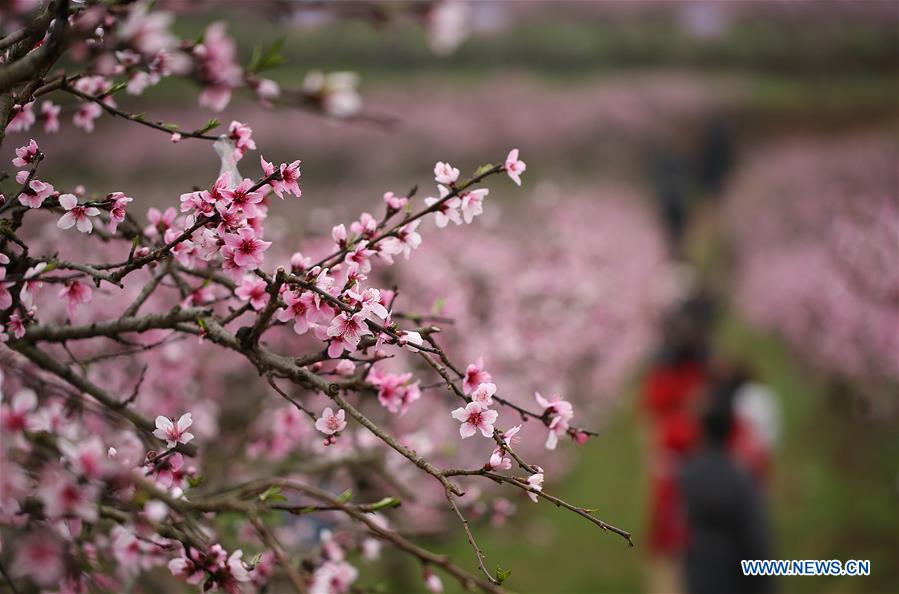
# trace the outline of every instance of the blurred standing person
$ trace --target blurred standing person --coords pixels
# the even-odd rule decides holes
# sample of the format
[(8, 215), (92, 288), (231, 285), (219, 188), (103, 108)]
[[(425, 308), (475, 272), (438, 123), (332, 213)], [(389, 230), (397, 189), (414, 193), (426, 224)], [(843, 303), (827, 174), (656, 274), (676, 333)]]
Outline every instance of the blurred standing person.
[(679, 260), (683, 255), (682, 250), (683, 237), (689, 221), (690, 207), (683, 161), (669, 146), (652, 147), (649, 157), (649, 173), (655, 189), (655, 195), (658, 202), (657, 207), (668, 236), (669, 247), (673, 256)]
[(742, 373), (731, 372), (716, 381), (709, 391), (707, 409), (702, 419), (702, 444), (695, 453), (687, 458), (680, 472), (680, 485), (687, 522), (688, 534), (684, 567), (686, 589), (689, 594), (765, 594), (773, 591), (773, 583), (770, 577), (743, 575), (740, 560), (772, 558), (766, 510), (760, 485), (753, 475), (766, 466), (746, 464), (759, 458), (748, 456), (744, 444), (752, 443), (753, 428), (735, 418), (734, 404), (737, 396), (746, 383)]
[(643, 405), (650, 424), (649, 464), (650, 474), (649, 544), (649, 592), (672, 594), (679, 591), (682, 580), (679, 573), (686, 540), (686, 525), (678, 485), (679, 470), (685, 456), (698, 442), (700, 433), (694, 412), (706, 381), (706, 337), (711, 308), (705, 298), (694, 298), (684, 304), (668, 317), (665, 333), (666, 340), (649, 370), (643, 388)]
[(736, 154), (736, 140), (731, 119), (725, 112), (720, 111), (709, 116), (702, 126), (699, 145), (694, 160), (694, 173), (697, 185), (705, 200), (714, 203), (720, 203), (725, 185), (734, 165)]

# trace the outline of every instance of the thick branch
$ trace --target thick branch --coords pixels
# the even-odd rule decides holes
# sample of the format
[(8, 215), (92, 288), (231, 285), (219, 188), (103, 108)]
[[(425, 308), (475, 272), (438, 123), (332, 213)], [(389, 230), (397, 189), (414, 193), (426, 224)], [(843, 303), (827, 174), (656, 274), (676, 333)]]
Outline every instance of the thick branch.
[(3, 67), (0, 71), (0, 93), (5, 93), (17, 84), (33, 77), (39, 77), (61, 54), (64, 48), (63, 40), (68, 24), (68, 0), (57, 0), (54, 24), (45, 43), (37, 49), (31, 52), (24, 57)]
[(92, 338), (100, 336), (109, 337), (117, 337), (126, 333), (139, 333), (154, 329), (174, 328), (179, 322), (194, 321), (210, 314), (210, 310), (206, 308), (184, 308), (176, 307), (168, 312), (138, 317), (125, 317), (97, 322), (88, 325), (76, 326), (64, 326), (52, 324), (32, 326), (27, 331), (22, 340), (26, 342), (59, 342)]

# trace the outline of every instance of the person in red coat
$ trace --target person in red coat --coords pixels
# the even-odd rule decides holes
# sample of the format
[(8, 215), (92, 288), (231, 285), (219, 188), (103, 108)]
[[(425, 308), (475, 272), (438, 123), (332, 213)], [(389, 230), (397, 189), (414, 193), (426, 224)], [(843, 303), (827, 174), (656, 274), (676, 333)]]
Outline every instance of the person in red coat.
[(666, 322), (665, 333), (666, 340), (648, 371), (642, 390), (642, 408), (648, 421), (649, 431), (648, 455), (650, 472), (649, 487), (648, 551), (650, 556), (650, 592), (677, 593), (683, 580), (678, 572), (686, 543), (686, 523), (678, 485), (679, 472), (685, 458), (699, 443), (701, 433), (697, 414), (707, 382), (706, 332), (707, 313), (689, 303), (672, 314)]

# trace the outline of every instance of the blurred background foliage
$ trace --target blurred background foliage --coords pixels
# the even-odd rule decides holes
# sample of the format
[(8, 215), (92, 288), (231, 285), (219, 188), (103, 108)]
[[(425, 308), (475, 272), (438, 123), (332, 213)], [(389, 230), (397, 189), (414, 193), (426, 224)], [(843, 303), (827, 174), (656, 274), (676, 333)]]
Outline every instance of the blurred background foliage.
[[(367, 111), (394, 119), (391, 125), (352, 123), (336, 126), (306, 114), (265, 110), (242, 101), (230, 107), (224, 117), (250, 122), (266, 158), (302, 157), (305, 212), (282, 232), (301, 238), (307, 229), (340, 222), (377, 203), (381, 193), (428, 181), (429, 163), (446, 159), (466, 169), (503, 156), (508, 147), (519, 146), (528, 164), (528, 185), (538, 201), (545, 182), (566, 189), (622, 182), (639, 189), (651, 204), (660, 187), (659, 162), (672, 164), (681, 192), (698, 205), (687, 226), (684, 255), (705, 283), (727, 290), (731, 275), (728, 244), (690, 173), (713, 121), (720, 116), (733, 143), (732, 168), (771, 143), (798, 137), (833, 141), (852, 134), (878, 134), (896, 141), (897, 9), (895, 2), (822, 2), (677, 3), (673, 2), (475, 2), (475, 32), (450, 56), (434, 55), (420, 26), (403, 20), (297, 18), (296, 26), (284, 31), (255, 11), (222, 11), (247, 60), (254, 45), (267, 45), (284, 32), (284, 64), (268, 74), (283, 84), (299, 84), (309, 69), (358, 71)], [(727, 306), (715, 329), (716, 348), (746, 360), (779, 396), (785, 422), (770, 491), (778, 559), (871, 559), (870, 578), (793, 578), (780, 581), (783, 592), (896, 592), (899, 582), (899, 522), (896, 417), (869, 419), (848, 396), (853, 388), (807, 361), (777, 337), (749, 325), (735, 306)], [(644, 429), (638, 406), (639, 369), (598, 423), (602, 434), (580, 449), (572, 472), (550, 488), (569, 499), (598, 509), (601, 518), (635, 531), (635, 549), (546, 504), (519, 503), (519, 512), (504, 529), (475, 528), (489, 563), (512, 569), (511, 588), (527, 592), (634, 592), (643, 588), (647, 478)], [(60, 146), (78, 179), (103, 178), (105, 188), (122, 182), (160, 202), (169, 202), (185, 182), (203, 184), (216, 170), (215, 156), (196, 162), (182, 144), (161, 157), (170, 174), (161, 179), (146, 160), (168, 142), (140, 129), (122, 139), (113, 123), (102, 122), (96, 133), (101, 146), (113, 147), (99, 159), (75, 146)], [(163, 102), (162, 116), (192, 127), (209, 117), (188, 101), (183, 85), (159, 85), (126, 106), (138, 113), (144, 104)], [(385, 574), (367, 575), (387, 592), (415, 591), (420, 583), (417, 568), (397, 559)], [(473, 568), (471, 551), (460, 531), (455, 539), (428, 542)], [(201, 4), (197, 15), (179, 19), (180, 34), (199, 35), (211, 12)], [(527, 208), (505, 188), (493, 192), (502, 209)], [(66, 168), (52, 173), (65, 181)]]

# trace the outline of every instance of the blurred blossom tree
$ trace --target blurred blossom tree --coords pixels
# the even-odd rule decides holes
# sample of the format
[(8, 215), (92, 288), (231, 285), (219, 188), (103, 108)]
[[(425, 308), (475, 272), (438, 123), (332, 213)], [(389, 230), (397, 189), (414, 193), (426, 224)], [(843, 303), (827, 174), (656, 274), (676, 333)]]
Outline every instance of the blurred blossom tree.
[(899, 198), (896, 193), (897, 146), (893, 139), (874, 136), (833, 141), (797, 141), (760, 152), (737, 177), (727, 208), (738, 260), (736, 287), (738, 301), (754, 323), (780, 331), (791, 347), (834, 377), (854, 382), (859, 400), (871, 414), (888, 418), (896, 413), (895, 388), (899, 373), (896, 355), (899, 350), (899, 280), (896, 247), (899, 240)]
[[(646, 228), (638, 212), (553, 209), (552, 236), (533, 242), (517, 261), (499, 263), (506, 275), (486, 280), (500, 303), (481, 325), (462, 319), (457, 339), (470, 364), (458, 365), (438, 341), (438, 319), (398, 309), (408, 282), (410, 303), (423, 302), (432, 290), (460, 300), (453, 276), (428, 279), (421, 270), (402, 274), (399, 287), (375, 286), (375, 270), (412, 257), (423, 241), (421, 223), (463, 225), (482, 215), (489, 191), (481, 182), (503, 173), (520, 186), (527, 167), (516, 151), (465, 176), (449, 163), (436, 163), (434, 195), (419, 203), (413, 192), (385, 194), (381, 212), (329, 230), (331, 241), (314, 262), (308, 255), (282, 253), (282, 266), (270, 263), (280, 250), (264, 234), (269, 201), (301, 198), (301, 162), (272, 163), (260, 156), (258, 174), (244, 177), (256, 145), (250, 125), (235, 121), (219, 134), (217, 119), (192, 131), (119, 106), (122, 94), (136, 95), (172, 76), (198, 83), (200, 105), (219, 112), (243, 89), (267, 105), (295, 105), (336, 118), (358, 117), (361, 107), (354, 74), (311, 72), (300, 89), (284, 89), (261, 74), (280, 60), (278, 44), (258, 49), (244, 66), (223, 22), (210, 23), (198, 40), (179, 39), (169, 30), (175, 16), (142, 2), (46, 2), (5, 1), (0, 46), (0, 140), (15, 134), (14, 174), (4, 177), (0, 206), (0, 431), (0, 520), (3, 542), (2, 576), (11, 591), (146, 591), (147, 575), (162, 565), (184, 583), (233, 593), (263, 588), (337, 594), (355, 588), (357, 559), (376, 559), (385, 545), (420, 561), (424, 588), (439, 593), (443, 574), (470, 588), (499, 593), (509, 571), (489, 569), (465, 514), (477, 510), (479, 484), (486, 483), (549, 502), (631, 542), (629, 533), (544, 490), (544, 469), (517, 452), (524, 433), (551, 450), (564, 437), (582, 444), (592, 433), (575, 425), (573, 404), (560, 397), (509, 398), (509, 393), (560, 384), (550, 376), (569, 373), (574, 345), (564, 345), (539, 372), (505, 384), (506, 371), (491, 372), (493, 341), (504, 355), (516, 341), (525, 360), (542, 358), (535, 352), (596, 317), (605, 346), (616, 341), (621, 324), (641, 308), (658, 306), (637, 298), (662, 257), (657, 240), (639, 241)], [(104, 112), (121, 120), (120, 126), (147, 126), (179, 142), (212, 143), (221, 158), (221, 173), (206, 189), (186, 188), (178, 204), (137, 217), (138, 188), (93, 192), (81, 185), (59, 187), (39, 173), (44, 154), (34, 132), (76, 134), (86, 150), (94, 150), (86, 136)], [(443, 519), (458, 520), (473, 549), (479, 572), (472, 573), (413, 542), (392, 526), (440, 525)], [(616, 238), (648, 252), (635, 271), (616, 269), (618, 242), (597, 232), (608, 218), (619, 223)], [(604, 274), (594, 281), (561, 279), (558, 267), (572, 256), (584, 272), (600, 259)], [(519, 290), (531, 295), (524, 310), (506, 312), (503, 302)], [(620, 373), (615, 350), (606, 348), (602, 376)], [(632, 292), (625, 304), (611, 304), (618, 284)], [(515, 507), (501, 499), (491, 509), (495, 520)], [(459, 252), (472, 260), (496, 237)], [(583, 217), (574, 236), (560, 237), (572, 217)], [(455, 247), (437, 243), (435, 258), (449, 258)], [(403, 415), (418, 408), (416, 430), (410, 432)], [(620, 348), (626, 363), (640, 347), (625, 342)], [(471, 436), (486, 448), (454, 449)], [(438, 393), (448, 394), (454, 406), (439, 406)], [(313, 516), (317, 523), (293, 521), (292, 516)], [(71, 111), (74, 130), (61, 119)]]
[[(474, 226), (465, 234), (439, 233), (408, 265), (396, 271), (395, 279), (410, 292), (409, 301), (421, 311), (437, 313), (449, 321), (447, 336), (453, 351), (473, 360), (482, 354), (495, 380), (514, 394), (527, 393), (530, 387), (569, 394), (573, 403), (586, 414), (604, 411), (614, 402), (627, 375), (652, 348), (659, 317), (682, 292), (681, 280), (675, 273), (657, 224), (639, 195), (614, 185), (584, 195), (561, 194), (560, 190), (544, 183), (521, 217), (511, 213), (489, 225)], [(564, 279), (558, 275), (564, 262)]]

